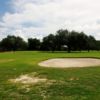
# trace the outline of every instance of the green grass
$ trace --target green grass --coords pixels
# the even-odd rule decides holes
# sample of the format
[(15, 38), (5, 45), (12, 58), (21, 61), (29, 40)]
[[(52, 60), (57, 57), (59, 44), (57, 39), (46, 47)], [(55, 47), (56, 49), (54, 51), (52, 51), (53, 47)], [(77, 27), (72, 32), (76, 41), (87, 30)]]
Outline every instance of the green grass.
[[(85, 57), (100, 58), (100, 52), (95, 52), (97, 51), (91, 52), (80, 52), (82, 53), (76, 52), (71, 53), (63, 52), (58, 52), (54, 53), (46, 52), (29, 52), (25, 51), (27, 52), (12, 52), (0, 53), (0, 96), (0, 100), (100, 100), (100, 69), (99, 65), (98, 67), (78, 68), (68, 68), (64, 69), (54, 68), (46, 68), (40, 67), (37, 65), (40, 61), (51, 58), (55, 58), (62, 57), (60, 58), (71, 57)], [(9, 78), (10, 79), (16, 78), (23, 74), (29, 74), (34, 72), (37, 72), (39, 77), (43, 77), (48, 79), (49, 80), (56, 80), (53, 84), (49, 85), (45, 84), (42, 84), (30, 85), (30, 91), (26, 91), (26, 88), (21, 88), (21, 84), (16, 84), (8, 82)], [(14, 59), (14, 61), (10, 62), (2, 62), (2, 60), (6, 60), (9, 59)], [(69, 80), (72, 78), (73, 78), (73, 80)]]

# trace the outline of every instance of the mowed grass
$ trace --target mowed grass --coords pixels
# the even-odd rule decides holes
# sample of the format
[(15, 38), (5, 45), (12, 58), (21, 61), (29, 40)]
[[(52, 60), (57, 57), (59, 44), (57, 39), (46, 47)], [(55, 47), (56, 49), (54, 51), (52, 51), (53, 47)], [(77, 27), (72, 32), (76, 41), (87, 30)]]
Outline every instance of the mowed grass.
[[(56, 58), (79, 57), (85, 57), (100, 58), (100, 52), (95, 52), (97, 51), (91, 52), (72, 52), (74, 53), (60, 52), (53, 53), (49, 52), (31, 52), (25, 51), (27, 52), (12, 52), (0, 53), (0, 100), (100, 100), (100, 66), (89, 67), (85, 68), (66, 68), (62, 69), (56, 68), (46, 68), (38, 66), (38, 62), (48, 59), (52, 58)], [(7, 80), (12, 79), (19, 77), (21, 75), (29, 74), (34, 73), (34, 72), (38, 74), (39, 77), (47, 78), (49, 80), (54, 80), (56, 81), (51, 84), (45, 84), (45, 83), (26, 85), (22, 84), (18, 84), (12, 83)], [(30, 89), (28, 90), (27, 91), (27, 86)]]

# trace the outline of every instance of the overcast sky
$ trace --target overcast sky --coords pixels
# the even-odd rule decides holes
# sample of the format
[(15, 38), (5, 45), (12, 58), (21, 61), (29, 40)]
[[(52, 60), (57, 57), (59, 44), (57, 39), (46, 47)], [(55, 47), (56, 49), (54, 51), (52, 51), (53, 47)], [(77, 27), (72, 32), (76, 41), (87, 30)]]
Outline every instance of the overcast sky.
[(26, 39), (30, 37), (35, 37), (40, 38), (49, 34), (50, 33), (54, 33), (59, 29), (64, 28), (62, 29), (75, 30), (80, 32), (83, 31), (88, 35), (92, 35), (95, 36), (96, 39), (100, 39), (100, 0), (0, 0), (0, 40), (8, 35), (14, 35), (24, 37), (22, 38)]

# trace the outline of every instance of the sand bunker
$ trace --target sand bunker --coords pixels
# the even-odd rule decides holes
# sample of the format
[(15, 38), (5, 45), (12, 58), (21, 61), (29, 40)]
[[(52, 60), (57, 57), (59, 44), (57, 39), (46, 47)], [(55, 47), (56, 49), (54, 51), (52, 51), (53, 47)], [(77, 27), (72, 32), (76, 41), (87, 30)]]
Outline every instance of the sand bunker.
[(60, 58), (62, 59), (59, 58), (57, 59), (52, 59), (44, 61), (39, 63), (40, 66), (46, 67), (50, 67), (63, 68), (76, 67), (84, 67), (95, 66), (99, 66), (100, 64), (100, 59), (88, 58)]

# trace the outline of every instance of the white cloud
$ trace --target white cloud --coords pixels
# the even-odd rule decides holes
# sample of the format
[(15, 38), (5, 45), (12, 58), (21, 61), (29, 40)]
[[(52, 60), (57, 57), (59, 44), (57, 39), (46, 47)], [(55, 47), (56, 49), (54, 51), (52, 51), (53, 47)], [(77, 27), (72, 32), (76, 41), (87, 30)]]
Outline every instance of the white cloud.
[[(55, 32), (59, 29), (62, 28), (66, 28), (70, 30), (83, 31), (88, 34), (90, 34), (94, 36), (98, 39), (100, 39), (100, 17), (100, 12), (99, 14), (100, 5), (99, 7), (100, 1), (98, 0), (12, 0), (11, 4), (12, 8), (14, 11), (14, 13), (8, 13), (10, 12), (5, 13), (5, 14), (2, 19), (2, 22), (0, 22), (0, 26), (3, 26), (0, 28), (0, 32), (3, 33), (5, 33), (9, 32), (9, 34), (19, 35), (26, 39), (26, 38), (31, 37), (36, 37), (40, 38), (50, 33), (54, 33)], [(4, 36), (6, 35), (8, 34), (4, 34)], [(2, 35), (3, 38), (3, 34)]]

